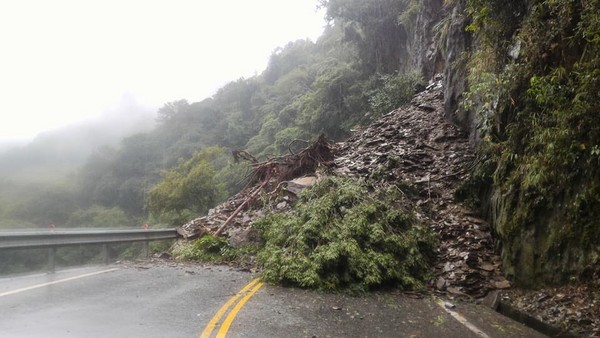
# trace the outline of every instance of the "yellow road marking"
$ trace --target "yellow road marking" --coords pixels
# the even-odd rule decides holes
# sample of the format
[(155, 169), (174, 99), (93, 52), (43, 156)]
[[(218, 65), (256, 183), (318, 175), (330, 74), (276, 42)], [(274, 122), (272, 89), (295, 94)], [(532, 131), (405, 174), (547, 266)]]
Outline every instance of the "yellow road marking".
[(232, 304), (236, 302), (238, 298), (242, 296), (245, 293), (257, 283), (260, 281), (257, 277), (249, 283), (241, 290), (235, 295), (226, 302), (217, 312), (210, 321), (206, 327), (201, 334), (199, 338), (208, 338), (216, 326), (218, 322)]
[(224, 338), (228, 331), (230, 326), (237, 314), (248, 300), (264, 285), (261, 281), (234, 307), (225, 320), (222, 325), (217, 334), (216, 338)]
[(50, 282), (31, 286), (11, 291), (0, 293), (0, 297), (19, 293), (47, 286), (61, 283), (74, 280), (88, 277), (96, 275), (114, 271), (119, 270), (117, 267), (112, 269), (104, 270), (90, 273), (76, 276)]

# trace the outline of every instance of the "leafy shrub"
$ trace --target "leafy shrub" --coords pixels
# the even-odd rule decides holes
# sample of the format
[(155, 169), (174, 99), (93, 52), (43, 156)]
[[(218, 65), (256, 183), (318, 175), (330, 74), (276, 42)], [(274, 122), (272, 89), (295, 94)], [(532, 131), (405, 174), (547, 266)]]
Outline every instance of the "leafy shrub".
[(375, 89), (370, 92), (369, 99), (370, 110), (377, 116), (387, 113), (405, 104), (409, 103), (415, 91), (416, 84), (422, 84), (423, 81), (418, 73), (415, 72), (403, 75), (392, 75), (386, 74), (382, 75), (378, 75), (378, 79), (375, 82)]
[(254, 257), (257, 253), (259, 249), (259, 245), (255, 244), (248, 244), (237, 247), (230, 246), (227, 239), (223, 237), (219, 237), (211, 235), (205, 235), (190, 245), (186, 245), (174, 250), (174, 256), (178, 259), (193, 261), (207, 262), (219, 264), (234, 262), (238, 264), (245, 265), (252, 263)]
[(258, 259), (263, 268), (263, 277), (266, 281), (288, 285), (327, 290), (343, 289), (360, 292), (384, 286), (394, 286), (406, 289), (422, 288), (430, 270), (430, 264), (435, 244), (434, 236), (429, 230), (417, 224), (411, 214), (399, 204), (402, 200), (397, 192), (383, 191), (377, 196), (371, 196), (366, 186), (348, 179), (328, 178), (302, 194), (295, 208), (288, 213), (274, 214), (256, 222), (255, 226), (261, 231), (266, 242), (264, 249), (258, 254)]
[(229, 257), (228, 252), (229, 246), (226, 238), (209, 235), (206, 235), (195, 241), (194, 244), (183, 247), (180, 251), (176, 251), (175, 255), (178, 259), (203, 261), (205, 262), (222, 263), (228, 260)]

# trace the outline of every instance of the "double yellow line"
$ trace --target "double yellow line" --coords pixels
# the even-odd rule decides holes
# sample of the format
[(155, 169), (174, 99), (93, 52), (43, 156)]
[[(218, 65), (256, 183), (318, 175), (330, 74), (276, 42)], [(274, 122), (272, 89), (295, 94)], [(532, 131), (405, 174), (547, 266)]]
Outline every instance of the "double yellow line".
[(241, 290), (224, 304), (215, 314), (201, 334), (199, 338), (209, 338), (214, 329), (216, 328), (221, 318), (238, 299), (243, 296), (243, 297), (229, 313), (225, 320), (221, 324), (216, 336), (218, 338), (225, 338), (230, 326), (237, 314), (249, 299), (263, 286), (263, 282), (260, 282), (258, 277), (249, 283)]

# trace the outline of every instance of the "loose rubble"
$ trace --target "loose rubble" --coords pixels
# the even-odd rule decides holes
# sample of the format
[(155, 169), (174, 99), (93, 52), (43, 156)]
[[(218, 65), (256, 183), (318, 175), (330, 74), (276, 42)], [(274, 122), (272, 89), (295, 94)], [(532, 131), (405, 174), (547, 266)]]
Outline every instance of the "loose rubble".
[[(451, 298), (481, 301), (490, 291), (499, 290), (502, 300), (547, 323), (556, 324), (587, 336), (600, 336), (600, 296), (597, 289), (579, 288), (548, 289), (536, 291), (513, 290), (511, 284), (503, 274), (501, 260), (496, 251), (490, 225), (456, 201), (455, 191), (467, 178), (474, 164), (475, 155), (466, 135), (455, 126), (447, 122), (444, 116), (442, 80), (439, 76), (423, 91), (413, 97), (411, 104), (388, 113), (344, 142), (330, 147), (336, 156), (332, 163), (328, 160), (311, 163), (311, 170), (300, 170), (291, 174), (292, 169), (287, 167), (287, 177), (272, 182), (259, 198), (250, 198), (256, 188), (249, 187), (210, 211), (208, 215), (195, 219), (179, 228), (180, 234), (187, 239), (197, 238), (207, 233), (216, 233), (228, 218), (234, 215), (229, 228), (224, 231), (233, 246), (261, 241), (251, 229), (253, 220), (264, 217), (268, 210), (285, 211), (291, 208), (299, 192), (315, 183), (324, 174), (364, 178), (377, 187), (393, 186), (412, 199), (417, 218), (424, 224), (430, 226), (439, 236), (437, 259), (430, 285), (434, 293), (446, 295)], [(255, 183), (271, 179), (266, 170), (252, 175)], [(237, 215), (233, 213), (244, 203), (248, 204)], [(254, 167), (267, 168), (266, 164), (254, 162)]]
[(426, 90), (416, 95), (409, 106), (392, 111), (344, 143), (336, 160), (338, 174), (351, 175), (376, 181), (378, 185), (397, 185), (399, 189), (416, 190), (413, 198), (418, 218), (437, 232), (439, 236), (438, 260), (435, 269), (435, 278), (430, 282), (436, 292), (469, 298), (482, 298), (491, 290), (511, 287), (503, 275), (499, 256), (494, 253), (494, 246), (489, 225), (456, 202), (454, 196), (455, 189), (466, 179), (474, 160), (474, 156), (466, 136), (457, 127), (445, 121), (443, 110), (443, 93), (440, 79), (428, 86)]
[(600, 337), (600, 284), (582, 284), (543, 288), (538, 290), (524, 290), (516, 289), (506, 290), (500, 293), (502, 301), (543, 323), (550, 325), (563, 333), (570, 332), (585, 337)]

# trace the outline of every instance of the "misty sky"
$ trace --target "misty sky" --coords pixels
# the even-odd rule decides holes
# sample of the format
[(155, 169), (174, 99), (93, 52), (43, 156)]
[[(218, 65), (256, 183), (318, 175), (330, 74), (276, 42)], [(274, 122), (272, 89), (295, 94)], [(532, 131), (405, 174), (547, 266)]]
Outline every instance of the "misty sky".
[(322, 33), (325, 23), (322, 12), (316, 12), (316, 0), (236, 0), (222, 1), (178, 0), (7, 0), (0, 3), (0, 140), (31, 138), (41, 131), (55, 128), (97, 114), (119, 103), (123, 97), (134, 98), (140, 105), (158, 108), (166, 102), (184, 98), (191, 102), (208, 97), (229, 81), (258, 74), (265, 69), (270, 55), (275, 48), (300, 38), (310, 38), (314, 41)]

